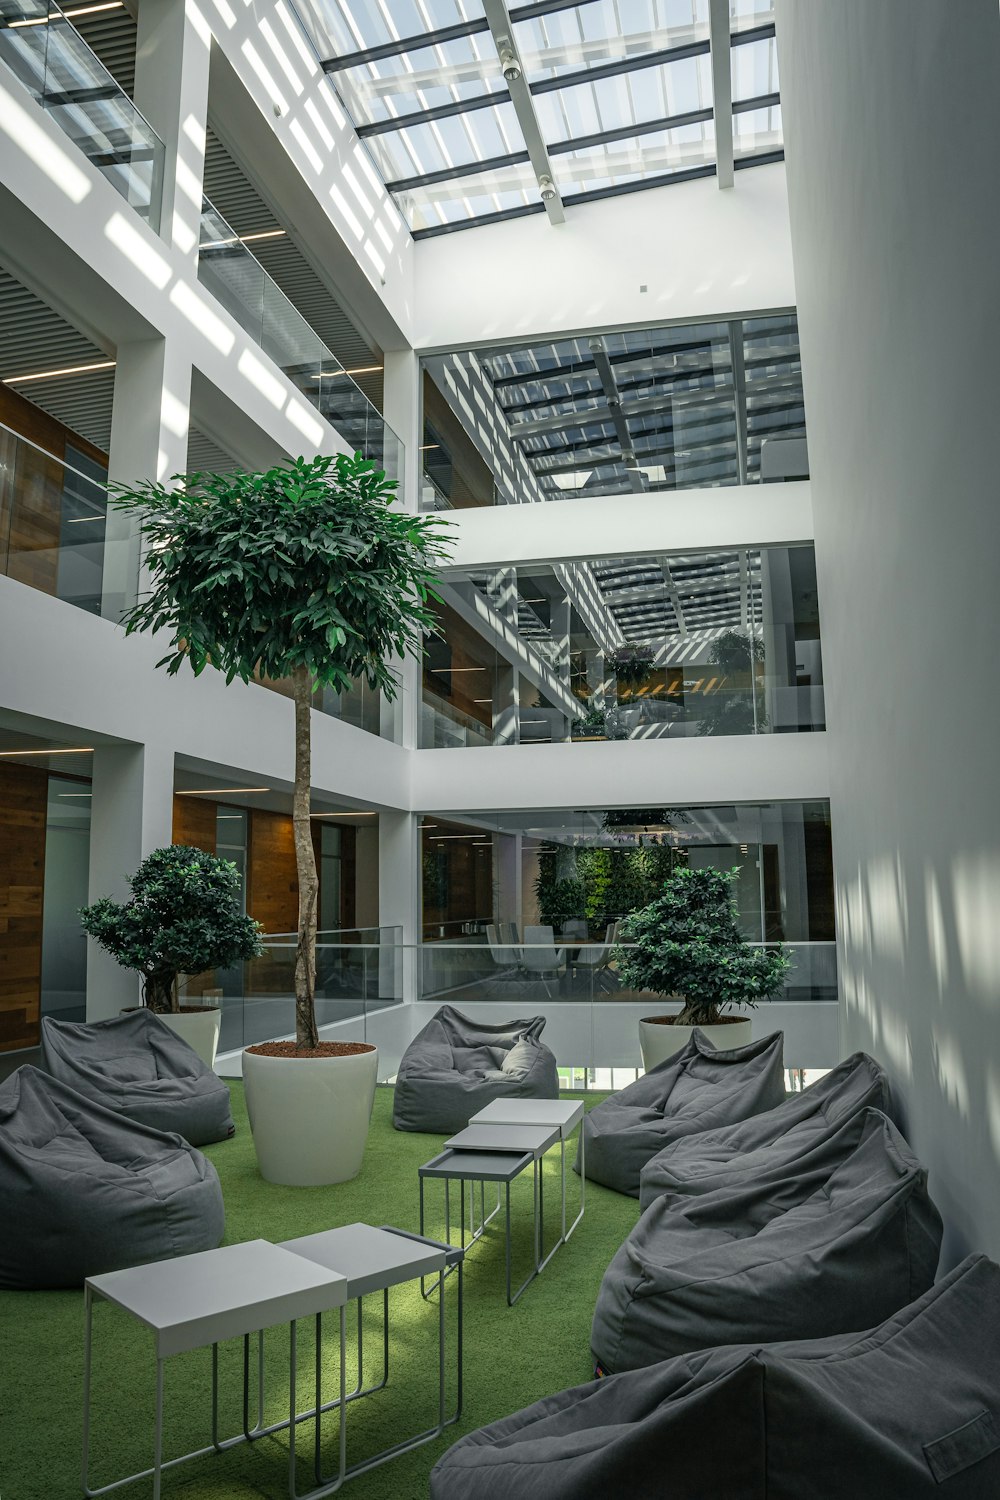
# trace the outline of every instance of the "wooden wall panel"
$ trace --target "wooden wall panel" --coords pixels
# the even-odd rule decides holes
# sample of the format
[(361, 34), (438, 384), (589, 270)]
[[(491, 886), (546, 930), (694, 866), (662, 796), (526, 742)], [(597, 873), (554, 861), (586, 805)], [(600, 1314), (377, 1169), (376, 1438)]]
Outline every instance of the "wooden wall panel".
[(11, 387), (0, 384), (0, 423), (14, 431), (60, 459), (64, 459), (67, 442), (79, 451), (106, 467), (108, 462), (108, 455), (57, 420)]
[(298, 892), (292, 823), (290, 816), (254, 808), (250, 820), (247, 908), (250, 914), (263, 925), (265, 933), (287, 933), (296, 931), (298, 918)]
[(214, 855), (216, 851), (216, 827), (217, 803), (209, 799), (175, 795), (173, 801), (172, 843), (176, 845), (188, 845)]
[(39, 1031), (43, 894), (48, 772), (15, 765), (0, 765), (0, 1052), (39, 1044)]
[(344, 928), (354, 928), (357, 921), (357, 828), (352, 825), (344, 825), (341, 830), (341, 870), (340, 925)]
[(67, 443), (106, 467), (107, 456), (11, 388), (0, 384), (0, 424), (46, 451), (42, 454), (0, 431), (0, 535), (3, 539), (0, 567), (9, 576), (50, 595), (56, 592), (64, 474), (60, 461), (65, 460)]

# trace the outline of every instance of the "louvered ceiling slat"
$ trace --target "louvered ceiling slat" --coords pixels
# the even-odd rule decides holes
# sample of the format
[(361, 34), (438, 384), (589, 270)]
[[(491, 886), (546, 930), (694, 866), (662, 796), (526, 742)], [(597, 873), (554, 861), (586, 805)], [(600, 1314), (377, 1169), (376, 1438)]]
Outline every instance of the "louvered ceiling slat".
[[(101, 363), (108, 359), (108, 353), (96, 346), (0, 266), (0, 380), (50, 370)], [(109, 449), (114, 371), (109, 369), (50, 380), (11, 384), (12, 389), (106, 453)]]

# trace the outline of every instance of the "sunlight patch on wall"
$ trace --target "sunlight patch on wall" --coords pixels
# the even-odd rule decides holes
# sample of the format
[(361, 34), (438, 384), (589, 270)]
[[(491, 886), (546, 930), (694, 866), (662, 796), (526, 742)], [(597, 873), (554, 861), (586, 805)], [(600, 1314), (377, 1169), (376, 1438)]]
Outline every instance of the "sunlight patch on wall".
[(993, 1009), (1000, 1007), (1000, 923), (996, 917), (1000, 907), (1000, 854), (985, 852), (958, 856), (953, 866), (952, 889), (960, 961), (966, 985)]

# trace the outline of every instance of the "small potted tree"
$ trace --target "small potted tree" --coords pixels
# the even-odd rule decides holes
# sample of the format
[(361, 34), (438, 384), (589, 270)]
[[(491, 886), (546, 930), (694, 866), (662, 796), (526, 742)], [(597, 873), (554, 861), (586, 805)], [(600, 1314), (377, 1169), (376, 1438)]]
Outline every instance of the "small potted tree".
[(655, 655), (647, 645), (626, 645), (618, 648), (613, 653), (609, 664), (620, 690), (624, 690), (631, 695), (647, 682), (655, 667)]
[(221, 1022), (220, 1008), (179, 1004), (178, 977), (230, 966), (261, 953), (259, 926), (243, 912), (237, 868), (232, 863), (193, 847), (176, 845), (154, 851), (145, 859), (129, 882), (131, 897), (122, 904), (107, 896), (80, 911), (82, 928), (125, 968), (136, 970), (142, 977), (143, 1003), (186, 1040), (210, 1067), (214, 1064)]
[(728, 1007), (741, 1004), (751, 1007), (779, 992), (791, 963), (782, 944), (765, 949), (748, 944), (739, 932), (734, 892), (739, 867), (729, 871), (680, 868), (664, 882), (662, 892), (645, 907), (628, 915), (618, 935), (628, 946), (616, 950), (619, 976), (624, 986), (681, 1001), (678, 1014), (648, 1016), (638, 1022), (643, 1065), (647, 1071), (686, 1045), (695, 1026), (701, 1028), (716, 1047), (730, 1049), (751, 1042), (750, 1017), (724, 1014)]
[(242, 1057), (248, 1109), (260, 1170), (266, 1179), (296, 1186), (346, 1181), (360, 1170), (377, 1076), (377, 1051), (366, 1042), (320, 1040), (314, 1008), (318, 882), (310, 825), (311, 711), (314, 692), (323, 685), (346, 693), (360, 677), (392, 701), (398, 688), (389, 660), (421, 649), (424, 632), (435, 630), (433, 581), (444, 546), (445, 522), (416, 516), (392, 506), (395, 483), (362, 454), (297, 459), (266, 472), (175, 476), (175, 488), (152, 482), (113, 489), (112, 504), (139, 517), (149, 575), (147, 592), (126, 618), (126, 630), (167, 632), (173, 649), (158, 663), (174, 675), (186, 664), (198, 675), (208, 666), (233, 679), (290, 680), (294, 702), (293, 828), (298, 882), (298, 925), (295, 968), (295, 1039), (248, 1047)]

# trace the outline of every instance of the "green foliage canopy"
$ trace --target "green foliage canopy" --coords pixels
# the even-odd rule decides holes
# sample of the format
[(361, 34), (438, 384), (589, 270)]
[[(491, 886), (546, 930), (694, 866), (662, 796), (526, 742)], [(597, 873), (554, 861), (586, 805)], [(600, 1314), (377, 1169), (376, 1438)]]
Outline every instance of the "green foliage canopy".
[(627, 986), (665, 996), (677, 994), (684, 998), (683, 1024), (716, 1025), (723, 1008), (740, 1003), (751, 1006), (778, 993), (791, 964), (783, 946), (756, 948), (746, 942), (739, 931), (734, 893), (739, 868), (728, 871), (680, 868), (664, 883), (661, 893), (645, 907), (631, 913), (624, 923), (619, 936), (633, 946), (616, 949), (620, 979)]
[(176, 475), (177, 489), (149, 481), (113, 492), (114, 507), (139, 515), (151, 580), (150, 592), (125, 616), (126, 631), (169, 630), (174, 650), (158, 663), (174, 675), (187, 660), (197, 675), (209, 664), (233, 679), (251, 680), (255, 674), (282, 680), (304, 665), (315, 681), (344, 692), (360, 677), (392, 699), (397, 685), (388, 661), (420, 648), (423, 632), (433, 628), (434, 575), (446, 542), (440, 520), (413, 516), (391, 506), (395, 483), (361, 454), (300, 458), (262, 473)]
[(261, 954), (260, 925), (243, 912), (238, 871), (234, 864), (191, 846), (176, 845), (154, 851), (145, 859), (129, 883), (132, 895), (124, 904), (105, 896), (80, 912), (83, 928), (124, 967), (143, 974), (145, 1001), (156, 1011), (172, 1010), (174, 985), (177, 974), (197, 974), (212, 968), (223, 968)]

